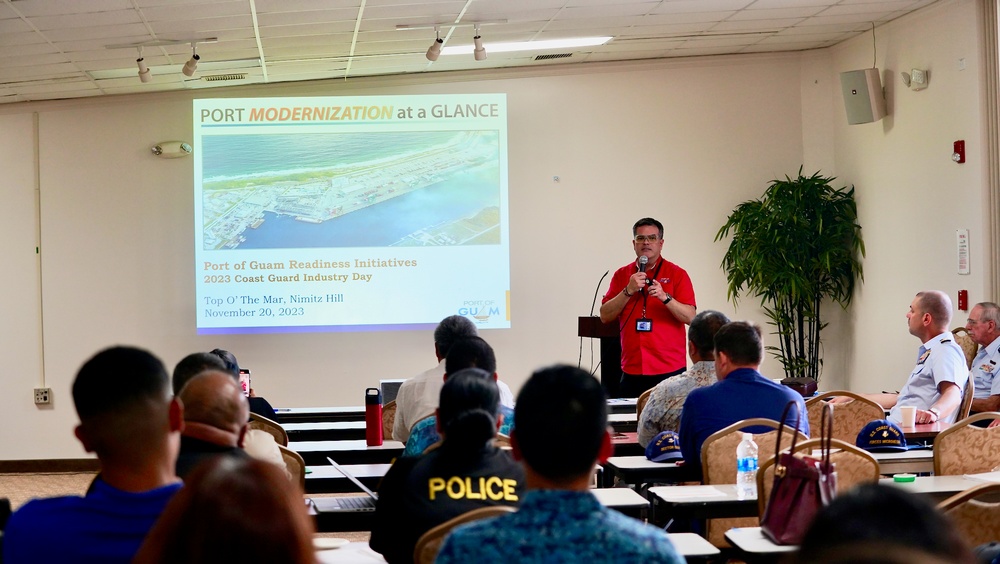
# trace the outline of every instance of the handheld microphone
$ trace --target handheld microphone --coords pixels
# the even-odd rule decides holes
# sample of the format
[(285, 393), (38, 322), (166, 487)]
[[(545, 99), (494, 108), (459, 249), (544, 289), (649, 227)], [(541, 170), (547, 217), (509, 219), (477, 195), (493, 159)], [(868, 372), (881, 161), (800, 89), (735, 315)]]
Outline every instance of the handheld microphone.
[[(645, 255), (641, 255), (638, 259), (638, 264), (637, 268), (639, 272), (645, 272), (647, 267), (648, 259)], [(640, 293), (645, 290), (644, 286), (639, 288)]]

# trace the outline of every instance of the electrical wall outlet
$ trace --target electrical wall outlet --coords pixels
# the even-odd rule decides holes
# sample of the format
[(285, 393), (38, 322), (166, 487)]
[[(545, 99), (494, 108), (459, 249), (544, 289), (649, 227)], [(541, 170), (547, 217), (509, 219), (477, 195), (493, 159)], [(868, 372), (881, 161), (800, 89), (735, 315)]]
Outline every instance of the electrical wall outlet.
[(34, 388), (34, 403), (38, 405), (44, 404), (48, 404), (51, 402), (52, 392), (51, 388)]

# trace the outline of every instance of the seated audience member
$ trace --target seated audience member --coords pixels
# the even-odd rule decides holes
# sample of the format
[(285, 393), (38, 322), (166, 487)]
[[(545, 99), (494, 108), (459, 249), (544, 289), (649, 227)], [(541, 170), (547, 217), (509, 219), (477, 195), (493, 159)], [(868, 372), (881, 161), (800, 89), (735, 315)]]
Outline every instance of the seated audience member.
[(688, 352), (693, 364), (686, 372), (662, 381), (653, 388), (641, 414), (638, 426), (638, 443), (645, 448), (655, 436), (664, 431), (678, 431), (681, 412), (686, 397), (693, 389), (708, 386), (716, 382), (714, 358), (714, 337), (719, 328), (730, 321), (728, 317), (718, 311), (706, 310), (695, 315), (688, 328)]
[(214, 354), (205, 352), (196, 352), (188, 355), (175, 365), (172, 376), (172, 385), (174, 396), (178, 395), (183, 387), (189, 380), (202, 373), (211, 370), (216, 370), (224, 372), (229, 372), (225, 362), (218, 356)]
[(974, 392), (971, 408), (972, 413), (1000, 411), (1000, 378), (995, 378), (1000, 371), (1000, 306), (992, 302), (980, 302), (970, 311), (966, 326), (971, 338), (980, 348), (973, 362), (970, 374), (974, 379)]
[(99, 352), (82, 366), (73, 382), (72, 395), (80, 421), (74, 432), (87, 452), (96, 452), (101, 472), (85, 496), (69, 496), (29, 501), (10, 517), (3, 535), (3, 561), (7, 564), (27, 562), (130, 563), (145, 536), (182, 484), (175, 474), (175, 465), (183, 420), (182, 407), (172, 397), (167, 373), (161, 361), (145, 350), (127, 347), (115, 347)]
[[(494, 381), (499, 382), (496, 370), (496, 360), (493, 348), (484, 340), (477, 336), (463, 339), (455, 342), (450, 349), (445, 364), (446, 370), (443, 380), (447, 382), (448, 376), (466, 368), (480, 368), (490, 374)], [(415, 424), (410, 431), (410, 435), (406, 443), (403, 456), (413, 456), (423, 453), (428, 447), (441, 439), (437, 431), (435, 416), (431, 414)], [(500, 408), (503, 419), (499, 432), (509, 436), (514, 424), (514, 409), (502, 404)]]
[(298, 563), (303, 564), (316, 562), (312, 541), (314, 526), (303, 502), (303, 493), (279, 469), (268, 463), (251, 459), (237, 459), (221, 457), (207, 462), (192, 473), (179, 494), (172, 500), (138, 552), (135, 560), (136, 564), (190, 564), (234, 562), (242, 564)]
[[(396, 411), (393, 428), (393, 439), (404, 443), (408, 440), (411, 428), (419, 421), (433, 414), (438, 405), (439, 394), (444, 381), (445, 367), (445, 360), (453, 344), (460, 339), (479, 336), (474, 323), (466, 317), (455, 315), (444, 318), (437, 326), (433, 334), (435, 355), (438, 361), (436, 366), (403, 382), (396, 395)], [(502, 405), (513, 408), (513, 396), (508, 386), (502, 382), (498, 381)]]
[[(249, 388), (249, 400), (250, 412), (272, 420), (276, 420), (276, 414), (272, 406), (265, 398), (256, 396), (253, 388)], [(240, 368), (236, 358), (231, 352), (221, 349), (215, 349), (209, 352), (215, 355), (224, 361), (227, 371), (231, 373), (239, 381), (239, 376)]]
[(446, 539), (436, 561), (445, 564), (475, 562), (607, 562), (680, 563), (685, 562), (662, 530), (603, 506), (588, 490), (595, 464), (606, 460), (612, 449), (607, 423), (606, 394), (596, 379), (583, 370), (568, 366), (554, 366), (536, 371), (520, 391), (515, 409), (518, 424), (512, 435), (513, 455), (524, 463), (528, 489), (517, 513), (475, 522), (456, 528)]
[[(875, 484), (863, 484), (837, 496), (830, 504), (819, 512), (806, 534), (793, 561), (805, 564), (843, 562), (941, 562), (972, 564), (975, 558), (950, 521), (925, 498), (894, 487)], [(906, 559), (895, 559), (894, 555), (906, 553)]]
[(490, 505), (516, 505), (524, 494), (524, 471), (507, 452), (495, 446), (493, 440), (500, 422), (498, 389), (490, 374), (480, 369), (472, 368), (456, 372), (442, 386), (437, 413), (438, 429), (444, 438), (439, 448), (417, 457), (404, 457), (397, 459), (381, 482), (370, 543), (372, 549), (382, 554), (388, 562), (411, 562), (415, 545), (420, 536), (433, 527), (470, 510)]
[(219, 371), (207, 371), (193, 378), (183, 387), (178, 397), (184, 407), (184, 427), (181, 437), (181, 445), (176, 467), (177, 475), (185, 480), (193, 469), (206, 459), (221, 456), (248, 458), (242, 447), (248, 424), (249, 412), (248, 404), (241, 388), (228, 373)]
[[(751, 418), (767, 418), (779, 421), (788, 402), (794, 401), (798, 408), (798, 428), (808, 437), (809, 427), (803, 398), (800, 394), (761, 375), (758, 370), (763, 357), (763, 346), (760, 328), (750, 322), (738, 321), (728, 323), (721, 327), (714, 337), (715, 351), (715, 369), (718, 382), (710, 386), (692, 390), (685, 401), (682, 411), (679, 434), (685, 465), (691, 467), (693, 472), (701, 473), (701, 445), (708, 436), (734, 423)], [(749, 427), (746, 432), (766, 432), (772, 429)]]
[[(952, 304), (948, 295), (939, 291), (927, 291), (918, 293), (911, 303), (907, 315), (909, 333), (921, 340), (916, 365), (899, 394), (863, 394), (890, 411), (888, 419), (899, 425), (902, 421), (900, 406), (916, 406), (916, 424), (933, 423), (939, 421), (954, 422), (969, 373), (964, 353), (948, 329), (952, 316)], [(830, 400), (833, 404), (846, 403), (853, 400), (844, 396)]]

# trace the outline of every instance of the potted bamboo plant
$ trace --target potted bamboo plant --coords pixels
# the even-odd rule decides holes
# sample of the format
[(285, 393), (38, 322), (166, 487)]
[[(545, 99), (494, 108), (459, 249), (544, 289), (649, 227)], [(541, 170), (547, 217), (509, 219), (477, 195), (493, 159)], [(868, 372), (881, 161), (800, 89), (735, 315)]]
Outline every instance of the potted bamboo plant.
[(821, 176), (819, 172), (804, 178), (801, 166), (796, 179), (772, 180), (761, 198), (740, 203), (717, 233), (716, 242), (733, 234), (722, 264), (728, 280), (728, 297), (735, 305), (742, 292), (760, 298), (762, 307), (779, 340), (779, 346), (767, 348), (781, 363), (787, 378), (810, 378), (817, 382), (821, 373), (821, 331), (826, 325), (821, 318), (821, 304), (828, 298), (846, 309), (852, 300), (856, 280), (864, 280), (860, 259), (865, 253), (854, 197), (854, 187), (834, 189), (831, 184), (835, 179)]

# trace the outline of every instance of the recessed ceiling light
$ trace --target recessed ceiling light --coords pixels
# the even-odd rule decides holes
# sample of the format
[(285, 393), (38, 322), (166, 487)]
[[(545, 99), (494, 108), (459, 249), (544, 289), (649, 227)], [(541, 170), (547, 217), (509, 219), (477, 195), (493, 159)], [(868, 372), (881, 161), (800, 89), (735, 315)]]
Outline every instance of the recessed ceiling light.
[[(603, 37), (585, 37), (521, 42), (489, 43), (487, 46), (490, 53), (572, 48), (603, 45), (613, 38), (609, 36)], [(465, 55), (473, 53), (474, 44), (455, 46), (445, 46), (441, 51), (441, 55)]]

